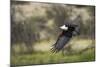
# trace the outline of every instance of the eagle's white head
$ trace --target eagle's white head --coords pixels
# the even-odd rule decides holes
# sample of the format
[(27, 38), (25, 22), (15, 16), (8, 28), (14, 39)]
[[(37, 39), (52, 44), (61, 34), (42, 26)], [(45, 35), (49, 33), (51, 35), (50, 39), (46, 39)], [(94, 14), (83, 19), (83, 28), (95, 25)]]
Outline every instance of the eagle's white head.
[(59, 28), (66, 31), (68, 30), (68, 26), (64, 25)]

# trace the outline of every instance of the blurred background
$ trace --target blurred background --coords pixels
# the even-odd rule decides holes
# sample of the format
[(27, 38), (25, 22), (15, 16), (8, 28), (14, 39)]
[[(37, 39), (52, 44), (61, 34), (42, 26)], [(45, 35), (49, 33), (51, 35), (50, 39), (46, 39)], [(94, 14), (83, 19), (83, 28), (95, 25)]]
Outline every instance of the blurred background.
[[(94, 61), (95, 59), (95, 6), (75, 5), (66, 4), (50, 3), (29, 2), (21, 1), (11, 1), (11, 65), (23, 65), (38, 64), (42, 64), (61, 63), (77, 62), (88, 61)], [(64, 48), (64, 55), (60, 52), (56, 54), (51, 52), (50, 50), (52, 47), (52, 46), (56, 41), (59, 35), (59, 34), (63, 31), (59, 29), (60, 26), (64, 24), (65, 21), (75, 19), (75, 18), (80, 15), (79, 19), (78, 17), (78, 22), (74, 22), (74, 23), (79, 25), (80, 27), (80, 35), (74, 36), (68, 44), (71, 46), (69, 46)]]

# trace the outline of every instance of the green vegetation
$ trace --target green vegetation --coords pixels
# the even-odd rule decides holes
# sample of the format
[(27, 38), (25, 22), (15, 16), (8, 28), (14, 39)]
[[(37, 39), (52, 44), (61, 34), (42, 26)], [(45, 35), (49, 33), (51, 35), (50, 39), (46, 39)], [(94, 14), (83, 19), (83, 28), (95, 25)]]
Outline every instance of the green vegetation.
[[(35, 44), (37, 48), (36, 49), (33, 53), (29, 54), (25, 53), (27, 54), (23, 53), (19, 53), (17, 52), (19, 49), (17, 47), (13, 49), (16, 49), (16, 53), (14, 56), (14, 53), (12, 53), (11, 58), (11, 64), (14, 65), (25, 65), (34, 64), (32, 65), (37, 64), (46, 64), (51, 63), (49, 64), (54, 63), (65, 63), (78, 62), (93, 61), (95, 60), (95, 50), (94, 48), (90, 48), (85, 51), (81, 52), (82, 53), (76, 51), (83, 51), (79, 49), (83, 49), (84, 50), (87, 45), (91, 45), (91, 41), (93, 45), (93, 40), (85, 39), (79, 39), (75, 38), (68, 44), (71, 44), (71, 48), (70, 49), (74, 51), (69, 51), (67, 54), (66, 52), (63, 56), (62, 52), (56, 53), (56, 54), (49, 51), (49, 47), (50, 47), (49, 45), (49, 41), (43, 40), (39, 42), (38, 42)], [(47, 48), (48, 50), (44, 50), (44, 51), (42, 50), (46, 48), (45, 47), (48, 43), (48, 48)], [(77, 47), (77, 46), (78, 43), (78, 46), (81, 46), (79, 47)], [(19, 52), (23, 52), (21, 51), (23, 50), (19, 51)], [(36, 50), (39, 49), (41, 50)], [(24, 46), (23, 48), (25, 48)], [(39, 48), (40, 47), (42, 48)], [(67, 48), (66, 49), (67, 51)]]
[(23, 55), (12, 56), (11, 63), (11, 64), (16, 65), (25, 65), (34, 64), (32, 65), (37, 64), (42, 64), (55, 63), (63, 63), (67, 62), (65, 63), (76, 62), (81, 62), (90, 61), (94, 61), (95, 60), (95, 56), (94, 49), (91, 50), (90, 48), (89, 50), (81, 54), (68, 55), (64, 55), (64, 57), (61, 52), (56, 54), (53, 54), (49, 52), (39, 52), (31, 54), (27, 54)]

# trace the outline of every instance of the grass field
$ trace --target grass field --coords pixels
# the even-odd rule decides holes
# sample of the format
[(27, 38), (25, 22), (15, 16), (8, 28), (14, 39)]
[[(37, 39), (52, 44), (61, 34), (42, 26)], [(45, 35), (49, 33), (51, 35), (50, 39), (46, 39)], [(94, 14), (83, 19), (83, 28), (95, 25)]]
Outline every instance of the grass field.
[[(72, 43), (71, 41), (71, 47), (72, 45), (71, 49), (73, 50), (72, 53), (70, 51), (69, 54), (67, 54), (63, 55), (62, 52), (56, 53), (54, 53), (50, 52), (49, 48), (50, 50), (50, 44), (53, 44), (51, 43), (55, 41), (50, 42), (46, 41), (42, 41), (38, 43), (37, 42), (35, 47), (36, 51), (30, 54), (28, 53), (29, 54), (24, 54), (18, 53), (20, 54), (16, 53), (15, 56), (12, 52), (11, 57), (11, 64), (14, 65), (32, 65), (43, 64), (47, 64), (62, 63), (68, 63), (77, 62), (81, 62), (94, 61), (95, 59), (95, 48), (91, 48), (86, 50), (81, 53), (77, 52), (79, 53), (75, 53), (75, 52), (80, 51), (84, 48), (89, 47), (87, 46), (95, 43), (91, 43), (95, 41), (89, 39), (85, 40), (87, 39), (78, 39), (80, 40), (76, 39), (73, 39)], [(16, 48), (17, 52), (21, 52), (19, 48), (16, 46)], [(47, 48), (49, 49), (44, 49)]]
[(24, 55), (20, 55), (12, 56), (11, 60), (11, 64), (14, 65), (32, 65), (30, 64), (34, 65), (39, 64), (44, 64), (59, 63), (65, 63), (78, 62), (93, 61), (95, 60), (95, 56), (94, 49), (90, 49), (81, 54), (66, 55), (63, 56), (62, 53), (52, 54), (50, 52), (46, 53), (48, 52), (39, 52), (31, 54)]

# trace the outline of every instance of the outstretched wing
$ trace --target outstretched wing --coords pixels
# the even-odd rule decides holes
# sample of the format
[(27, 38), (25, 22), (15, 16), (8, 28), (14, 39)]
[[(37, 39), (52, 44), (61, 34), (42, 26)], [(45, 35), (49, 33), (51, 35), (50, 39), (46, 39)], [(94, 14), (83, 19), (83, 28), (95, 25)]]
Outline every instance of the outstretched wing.
[(62, 36), (60, 37), (59, 37), (57, 41), (53, 46), (51, 50), (53, 52), (58, 52), (63, 49), (65, 45), (69, 42), (70, 38), (71, 37)]

